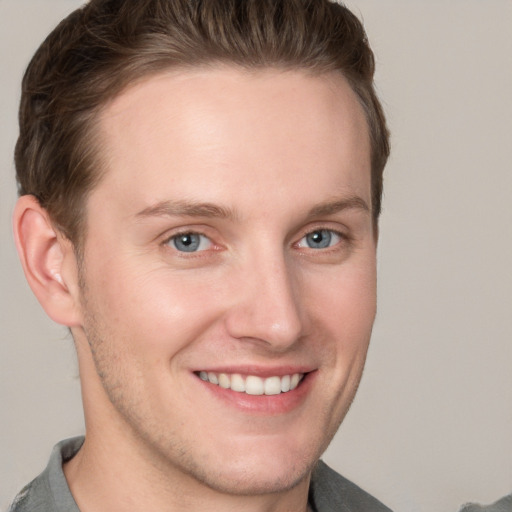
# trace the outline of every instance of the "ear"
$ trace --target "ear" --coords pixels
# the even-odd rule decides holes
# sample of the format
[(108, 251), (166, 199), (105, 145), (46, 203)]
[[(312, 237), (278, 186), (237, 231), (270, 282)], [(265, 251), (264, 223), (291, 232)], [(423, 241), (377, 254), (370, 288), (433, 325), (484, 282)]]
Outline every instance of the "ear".
[(37, 199), (31, 195), (26, 195), (19, 198), (14, 210), (13, 219), (13, 229), (17, 249), (27, 281), (33, 292), (49, 317), (58, 323), (70, 327), (81, 325), (80, 296), (78, 282), (78, 268), (72, 243), (55, 229), (45, 209), (41, 207)]

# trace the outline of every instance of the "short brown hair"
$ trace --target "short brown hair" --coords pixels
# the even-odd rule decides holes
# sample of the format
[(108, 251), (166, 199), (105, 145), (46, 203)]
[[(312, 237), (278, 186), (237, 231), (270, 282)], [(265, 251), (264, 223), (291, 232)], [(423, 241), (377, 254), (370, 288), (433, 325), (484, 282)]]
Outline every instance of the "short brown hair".
[(92, 0), (62, 21), (45, 40), (31, 60), (23, 80), (19, 120), (20, 130), (15, 155), (19, 195), (32, 194), (48, 212), (56, 227), (78, 247), (85, 230), (84, 220), (87, 195), (102, 176), (94, 127), (99, 112), (106, 103), (135, 81), (175, 66), (185, 67), (217, 63), (228, 63), (248, 68), (276, 67), (308, 70), (315, 73), (338, 71), (344, 75), (357, 95), (366, 115), (371, 139), (372, 183), (372, 210), (376, 224), (381, 209), (382, 175), (389, 153), (389, 138), (384, 115), (373, 86), (374, 58), (361, 22), (343, 5), (326, 0)]

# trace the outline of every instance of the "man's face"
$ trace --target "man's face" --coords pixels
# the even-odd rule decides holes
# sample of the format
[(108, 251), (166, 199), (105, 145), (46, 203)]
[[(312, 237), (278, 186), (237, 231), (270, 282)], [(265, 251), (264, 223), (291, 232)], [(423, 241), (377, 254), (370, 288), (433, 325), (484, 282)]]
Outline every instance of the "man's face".
[(304, 479), (331, 439), (349, 407), (361, 375), (375, 313), (375, 239), (370, 208), (370, 146), (364, 114), (347, 82), (339, 75), (312, 76), (296, 71), (243, 71), (229, 68), (172, 72), (148, 79), (121, 94), (101, 115), (100, 127), (107, 172), (88, 200), (87, 235), (81, 268), (83, 328), (73, 328), (80, 359), (88, 435), (112, 441), (112, 445), (167, 472), (231, 493), (254, 493), (286, 489)]

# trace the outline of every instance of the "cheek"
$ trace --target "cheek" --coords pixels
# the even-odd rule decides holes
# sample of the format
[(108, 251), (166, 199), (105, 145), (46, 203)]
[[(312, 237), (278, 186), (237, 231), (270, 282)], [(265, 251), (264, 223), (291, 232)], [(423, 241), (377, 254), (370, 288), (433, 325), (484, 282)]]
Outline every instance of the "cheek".
[(333, 271), (324, 281), (324, 286), (318, 286), (318, 280), (312, 280), (309, 286), (313, 307), (326, 323), (336, 330), (343, 330), (346, 334), (353, 333), (356, 338), (371, 330), (376, 311), (376, 275), (374, 258), (370, 258), (358, 265), (353, 265)]
[(164, 350), (176, 352), (191, 343), (199, 334), (218, 315), (218, 302), (211, 297), (211, 283), (202, 279), (188, 277), (162, 269), (145, 270), (143, 265), (136, 265), (118, 260), (115, 265), (98, 265), (94, 276), (90, 274), (88, 283), (89, 295), (94, 301), (91, 306), (96, 316), (100, 316), (109, 331), (113, 343), (122, 343), (125, 351), (139, 352), (139, 357), (146, 359), (160, 357), (165, 357)]
[(345, 283), (345, 291), (340, 299), (341, 318), (340, 319), (341, 328), (347, 333), (347, 349), (354, 351), (355, 355), (361, 364), (364, 360), (370, 339), (371, 334), (376, 313), (376, 275), (373, 267), (362, 269), (355, 274), (352, 279), (348, 279)]
[(334, 373), (330, 384), (335, 388), (343, 388), (347, 386), (351, 389), (357, 386), (366, 356), (376, 312), (376, 278), (375, 267), (371, 258), (363, 264), (340, 269), (331, 276), (327, 285), (323, 287), (322, 292), (317, 289), (311, 304), (311, 308), (314, 332), (322, 333), (322, 337), (315, 340), (316, 352), (323, 354), (323, 359)]
[(357, 344), (359, 339), (369, 340), (375, 317), (376, 311), (376, 281), (374, 273), (365, 272), (360, 277), (356, 276), (353, 280), (347, 280), (342, 284), (343, 288), (339, 296), (340, 322), (346, 331), (351, 334)]

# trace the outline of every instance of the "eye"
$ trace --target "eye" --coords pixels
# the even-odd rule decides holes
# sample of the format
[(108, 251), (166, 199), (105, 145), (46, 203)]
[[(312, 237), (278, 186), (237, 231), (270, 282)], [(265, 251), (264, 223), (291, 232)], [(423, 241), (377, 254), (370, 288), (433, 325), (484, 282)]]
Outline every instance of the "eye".
[(325, 249), (333, 246), (339, 243), (341, 239), (341, 235), (334, 231), (326, 229), (319, 229), (309, 233), (300, 240), (297, 246), (301, 248), (320, 249)]
[(203, 251), (209, 249), (212, 245), (212, 243), (208, 237), (199, 233), (189, 232), (187, 233), (182, 233), (175, 235), (169, 239), (168, 244), (174, 246), (175, 249), (181, 252), (194, 252)]

